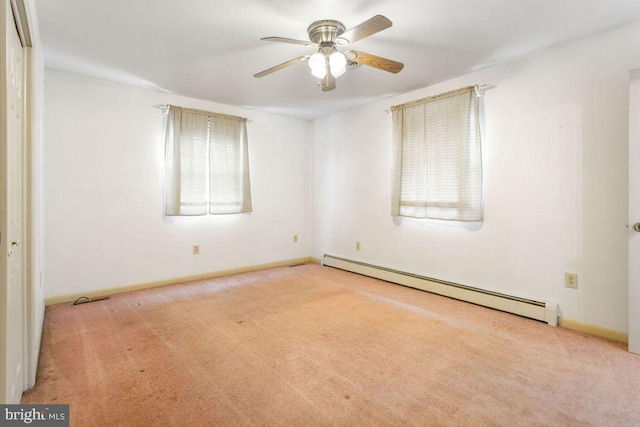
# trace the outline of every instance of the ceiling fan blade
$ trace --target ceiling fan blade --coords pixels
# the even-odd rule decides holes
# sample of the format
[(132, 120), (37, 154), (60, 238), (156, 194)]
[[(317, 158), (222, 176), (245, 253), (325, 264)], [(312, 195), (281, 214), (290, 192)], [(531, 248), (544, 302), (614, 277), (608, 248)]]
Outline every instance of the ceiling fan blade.
[(358, 63), (376, 68), (393, 73), (398, 73), (404, 68), (404, 64), (399, 62), (380, 57), (375, 55), (353, 50), (345, 52), (347, 59)]
[(307, 41), (287, 38), (279, 37), (263, 37), (265, 38), (261, 38), (261, 40), (266, 41), (279, 42), (293, 44), (308, 46), (315, 47), (317, 46), (317, 44), (310, 41)]
[(325, 92), (333, 90), (336, 88), (336, 80), (334, 76), (329, 72), (328, 72), (322, 80), (322, 91)]
[(392, 26), (392, 22), (384, 16), (380, 15), (375, 15), (375, 16), (350, 29), (346, 31), (336, 38), (336, 44), (344, 46), (369, 36)]
[(295, 64), (304, 60), (308, 59), (311, 55), (303, 55), (298, 57), (282, 63), (270, 68), (260, 72), (253, 76), (257, 78), (265, 76), (279, 70)]

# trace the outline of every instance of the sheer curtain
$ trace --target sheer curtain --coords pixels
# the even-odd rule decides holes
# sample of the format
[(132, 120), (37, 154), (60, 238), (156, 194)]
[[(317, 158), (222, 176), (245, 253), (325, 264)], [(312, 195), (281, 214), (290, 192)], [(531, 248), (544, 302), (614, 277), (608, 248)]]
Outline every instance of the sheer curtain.
[(213, 214), (232, 214), (252, 211), (251, 195), (249, 174), (248, 141), (245, 118), (173, 106), (169, 106), (165, 139), (165, 215), (170, 216), (185, 216)]
[(392, 107), (393, 133), (392, 215), (399, 216), (457, 221), (482, 221), (483, 215), (481, 140), (478, 101), (474, 87), (468, 87), (435, 96)]

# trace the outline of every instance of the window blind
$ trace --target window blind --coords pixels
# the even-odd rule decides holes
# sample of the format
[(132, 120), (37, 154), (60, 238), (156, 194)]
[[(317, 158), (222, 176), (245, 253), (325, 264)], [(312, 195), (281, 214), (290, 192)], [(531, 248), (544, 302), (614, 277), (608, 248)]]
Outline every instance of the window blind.
[(248, 140), (245, 118), (183, 108), (169, 105), (165, 141), (165, 215), (170, 216), (185, 216), (213, 214), (226, 214), (248, 212), (252, 209), (249, 173)]
[(457, 221), (482, 221), (483, 215), (481, 140), (478, 101), (474, 87), (468, 87), (435, 96), (392, 107), (393, 138), (392, 206), (391, 212), (393, 216), (399, 216)]

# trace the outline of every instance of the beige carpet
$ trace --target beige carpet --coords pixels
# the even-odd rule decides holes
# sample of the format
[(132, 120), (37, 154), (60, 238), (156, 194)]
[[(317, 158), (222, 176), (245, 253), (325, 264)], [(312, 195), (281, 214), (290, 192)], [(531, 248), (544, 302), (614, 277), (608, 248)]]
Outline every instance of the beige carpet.
[(76, 306), (62, 305), (47, 307), (37, 386), (23, 396), (22, 403), (69, 403), (72, 426), (188, 426), (243, 425), (285, 426), (382, 425), (547, 425), (640, 426), (640, 357), (627, 352), (623, 345), (427, 293), (317, 265), (280, 268), (118, 295), (108, 300)]

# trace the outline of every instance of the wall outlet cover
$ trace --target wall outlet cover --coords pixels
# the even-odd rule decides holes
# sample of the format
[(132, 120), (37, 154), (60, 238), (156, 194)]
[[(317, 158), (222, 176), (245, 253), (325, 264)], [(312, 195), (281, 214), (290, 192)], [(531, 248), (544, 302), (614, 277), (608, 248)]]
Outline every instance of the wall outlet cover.
[(573, 273), (565, 273), (565, 287), (570, 288), (577, 289), (578, 287), (578, 275)]

